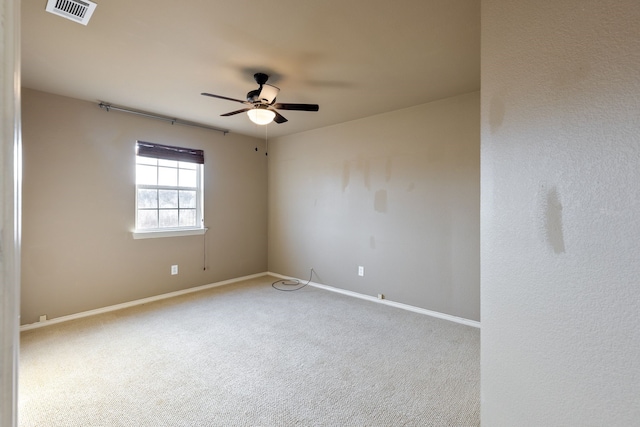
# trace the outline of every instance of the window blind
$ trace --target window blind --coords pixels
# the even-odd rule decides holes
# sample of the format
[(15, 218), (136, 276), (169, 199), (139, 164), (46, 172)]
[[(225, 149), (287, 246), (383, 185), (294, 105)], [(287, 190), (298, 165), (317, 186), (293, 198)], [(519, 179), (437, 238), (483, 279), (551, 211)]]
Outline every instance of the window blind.
[(199, 150), (165, 145), (141, 141), (137, 141), (137, 154), (138, 156), (155, 158), (167, 160), (172, 160), (200, 164), (204, 164), (204, 154), (203, 150)]

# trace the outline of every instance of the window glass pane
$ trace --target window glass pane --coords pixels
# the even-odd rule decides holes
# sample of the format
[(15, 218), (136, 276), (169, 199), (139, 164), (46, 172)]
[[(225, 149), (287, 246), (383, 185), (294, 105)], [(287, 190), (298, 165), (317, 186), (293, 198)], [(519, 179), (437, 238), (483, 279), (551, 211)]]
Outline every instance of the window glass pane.
[(181, 190), (179, 194), (179, 208), (196, 208), (196, 191)]
[(179, 169), (179, 187), (190, 187), (194, 188), (197, 187), (197, 174), (195, 170)]
[(178, 208), (178, 190), (158, 190), (159, 208)]
[(154, 189), (138, 189), (137, 202), (139, 208), (158, 208), (158, 191)]
[(194, 170), (198, 167), (198, 163), (183, 162), (179, 162), (179, 167), (183, 169), (189, 169)]
[(201, 182), (202, 165), (195, 163), (140, 156), (136, 155), (136, 228), (142, 230), (160, 230), (164, 228), (197, 227), (202, 227), (201, 212), (199, 208), (202, 195)]
[(164, 166), (176, 168), (178, 167), (178, 161), (172, 160), (170, 160), (158, 159), (159, 166)]
[(196, 226), (196, 210), (194, 209), (180, 209), (180, 216), (179, 225), (182, 226)]
[(159, 210), (159, 227), (179, 227), (178, 214), (178, 209), (168, 209), (164, 210)]
[(178, 175), (177, 173), (178, 169), (172, 168), (160, 167), (158, 173), (158, 185), (165, 186), (177, 186), (178, 182), (177, 181)]
[(140, 156), (136, 156), (136, 162), (139, 164), (153, 165), (156, 166), (157, 164), (157, 159), (155, 158), (144, 157)]
[(139, 185), (157, 185), (157, 169), (155, 166), (141, 165), (136, 165), (136, 183)]
[(150, 229), (158, 227), (158, 210), (138, 210), (138, 218), (137, 229)]

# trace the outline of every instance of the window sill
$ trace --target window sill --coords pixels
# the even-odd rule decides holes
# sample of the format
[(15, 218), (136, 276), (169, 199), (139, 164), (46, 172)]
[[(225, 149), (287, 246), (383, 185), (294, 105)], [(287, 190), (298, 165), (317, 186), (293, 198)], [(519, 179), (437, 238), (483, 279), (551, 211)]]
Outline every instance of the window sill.
[(201, 235), (205, 234), (208, 228), (195, 228), (193, 229), (180, 229), (160, 230), (138, 231), (133, 231), (132, 233), (133, 239), (143, 239), (156, 238), (173, 237), (186, 236), (197, 235)]

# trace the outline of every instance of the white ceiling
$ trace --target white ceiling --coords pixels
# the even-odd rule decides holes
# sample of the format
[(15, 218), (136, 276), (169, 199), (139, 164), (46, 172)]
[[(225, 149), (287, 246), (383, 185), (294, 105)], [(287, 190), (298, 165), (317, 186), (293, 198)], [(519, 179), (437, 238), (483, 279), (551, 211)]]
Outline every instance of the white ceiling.
[(95, 0), (98, 5), (88, 25), (84, 26), (46, 12), (46, 0), (22, 0), (22, 83), (26, 87), (95, 102), (102, 101), (227, 129), (235, 133), (263, 137), (266, 130), (251, 123), (245, 113), (226, 118), (219, 115), (244, 107), (238, 103), (201, 96), (202, 91), (244, 100), (247, 92), (257, 88), (252, 74), (259, 71), (271, 75), (269, 82), (281, 88), (278, 103), (319, 103), (320, 112), (280, 111), (290, 121), (267, 126), (269, 137), (300, 132), (416, 105), (480, 89), (480, 0), (474, 0), (179, 0)]

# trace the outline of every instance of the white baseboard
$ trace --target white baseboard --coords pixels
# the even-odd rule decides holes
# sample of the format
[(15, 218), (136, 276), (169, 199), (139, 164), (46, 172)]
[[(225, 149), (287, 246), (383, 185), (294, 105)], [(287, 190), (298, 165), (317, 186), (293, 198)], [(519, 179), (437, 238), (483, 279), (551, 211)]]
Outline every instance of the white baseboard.
[(21, 332), (73, 320), (118, 310), (178, 296), (200, 291), (229, 284), (260, 277), (267, 275), (267, 272), (260, 273), (236, 278), (214, 283), (186, 289), (163, 294), (101, 308), (82, 312), (70, 315), (58, 317), (43, 321), (24, 325), (19, 328)]
[[(376, 297), (363, 294), (313, 282), (309, 282), (309, 286), (312, 286), (318, 288), (369, 301), (383, 304), (429, 316), (450, 321), (461, 324), (477, 328), (481, 328), (481, 324), (480, 322), (451, 315), (417, 307), (385, 299), (380, 299)], [(297, 280), (301, 283), (307, 283), (307, 280), (300, 279), (279, 274), (278, 273), (268, 272), (268, 275), (287, 280)]]
[[(187, 294), (234, 283), (246, 280), (262, 277), (268, 275), (281, 279), (292, 280), (296, 280), (306, 284), (306, 280), (291, 277), (271, 272), (264, 272), (205, 285), (172, 292), (128, 302), (51, 319), (21, 326), (20, 331), (26, 331), (99, 314), (106, 313), (152, 302)], [(379, 298), (322, 284), (313, 282), (308, 282), (310, 286), (373, 302), (379, 303), (414, 312), (430, 316), (477, 328), (481, 327), (480, 322), (421, 308), (401, 303)]]

